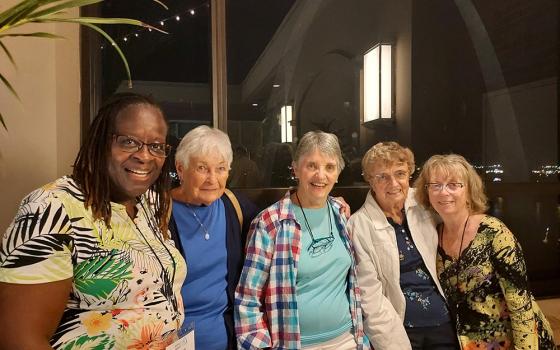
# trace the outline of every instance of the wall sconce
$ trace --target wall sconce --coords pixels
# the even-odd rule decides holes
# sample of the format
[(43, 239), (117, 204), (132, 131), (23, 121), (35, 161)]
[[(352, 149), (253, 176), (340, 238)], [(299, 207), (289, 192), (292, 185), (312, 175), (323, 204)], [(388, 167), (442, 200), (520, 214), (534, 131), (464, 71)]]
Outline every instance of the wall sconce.
[(380, 119), (391, 119), (393, 116), (393, 52), (391, 44), (379, 43), (369, 50), (364, 54), (363, 99), (363, 123)]
[(281, 137), (281, 142), (292, 142), (292, 106), (286, 105), (281, 107), (280, 111), (280, 115)]

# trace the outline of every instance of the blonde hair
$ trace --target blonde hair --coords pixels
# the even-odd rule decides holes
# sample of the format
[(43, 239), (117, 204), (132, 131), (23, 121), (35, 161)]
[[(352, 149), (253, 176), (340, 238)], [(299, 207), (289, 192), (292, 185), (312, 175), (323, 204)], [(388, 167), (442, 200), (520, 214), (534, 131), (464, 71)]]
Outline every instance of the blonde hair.
[(467, 190), (467, 203), (470, 214), (477, 214), (484, 213), (488, 208), (487, 201), (487, 197), (484, 190), (484, 185), (481, 178), (470, 163), (462, 155), (452, 154), (445, 155), (434, 155), (425, 162), (419, 175), (414, 184), (416, 190), (415, 194), (417, 202), (427, 208), (431, 208), (426, 186), (429, 182), (432, 174), (440, 174), (446, 177), (455, 177), (464, 182)]
[(414, 156), (410, 149), (402, 146), (396, 142), (390, 141), (388, 142), (380, 142), (371, 147), (365, 154), (362, 159), (362, 173), (365, 180), (369, 181), (370, 174), (367, 174), (367, 168), (376, 163), (380, 162), (386, 165), (404, 163), (407, 165), (410, 175), (413, 175), (415, 169)]

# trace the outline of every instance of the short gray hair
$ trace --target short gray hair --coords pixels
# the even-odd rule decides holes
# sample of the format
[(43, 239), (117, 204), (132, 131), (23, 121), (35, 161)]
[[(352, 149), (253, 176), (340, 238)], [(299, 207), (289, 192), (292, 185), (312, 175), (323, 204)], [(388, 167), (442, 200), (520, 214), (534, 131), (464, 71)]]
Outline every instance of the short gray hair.
[(227, 134), (220, 130), (205, 125), (201, 125), (188, 132), (182, 139), (176, 151), (175, 159), (179, 162), (186, 168), (188, 168), (189, 159), (193, 156), (201, 156), (208, 155), (215, 152), (222, 156), (230, 167), (233, 159), (233, 153), (231, 143)]
[(300, 158), (312, 152), (316, 149), (325, 154), (336, 158), (340, 173), (345, 168), (345, 164), (337, 136), (331, 133), (327, 133), (322, 131), (309, 131), (300, 139), (294, 155), (294, 162), (297, 164)]

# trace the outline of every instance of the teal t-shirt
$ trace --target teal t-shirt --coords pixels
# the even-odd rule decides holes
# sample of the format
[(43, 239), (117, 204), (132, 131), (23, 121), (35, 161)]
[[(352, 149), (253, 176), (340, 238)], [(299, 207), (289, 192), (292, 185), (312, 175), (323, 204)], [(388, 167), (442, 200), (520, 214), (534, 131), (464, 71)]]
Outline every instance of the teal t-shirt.
[[(312, 239), (306, 224), (302, 210), (299, 206), (292, 204), (297, 220), (302, 228), (301, 245), (301, 252), (298, 264), (298, 270), (296, 282), (296, 298), (298, 305), (298, 311), (301, 340), (302, 345), (311, 345), (331, 340), (350, 330), (352, 326), (349, 301), (347, 279), (351, 263), (351, 258), (345, 247), (335, 223), (336, 217), (330, 205), (317, 209), (304, 208), (307, 221), (316, 240), (325, 237), (329, 237), (332, 229), (334, 239), (330, 249), (321, 248), (310, 255), (308, 248), (312, 244)], [(329, 219), (327, 210), (331, 210), (331, 226), (329, 229)]]

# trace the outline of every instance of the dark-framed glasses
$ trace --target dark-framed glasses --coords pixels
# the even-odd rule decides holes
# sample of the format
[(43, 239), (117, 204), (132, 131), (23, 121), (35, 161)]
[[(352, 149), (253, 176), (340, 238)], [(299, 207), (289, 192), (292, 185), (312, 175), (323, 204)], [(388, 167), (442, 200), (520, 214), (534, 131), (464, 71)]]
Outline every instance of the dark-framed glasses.
[(456, 192), (464, 187), (464, 184), (459, 182), (451, 182), (447, 183), (428, 183), (425, 185), (426, 189), (427, 189), (432, 192), (440, 192), (444, 190), (445, 188), (448, 193), (452, 193)]
[(134, 153), (140, 151), (145, 145), (152, 156), (157, 157), (167, 157), (170, 152), (172, 147), (165, 143), (146, 143), (135, 138), (131, 136), (114, 134), (113, 136), (115, 140), (116, 144), (120, 150), (130, 153)]

